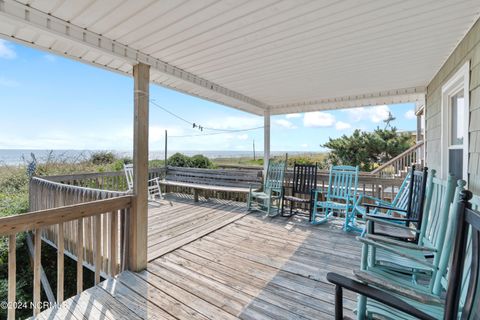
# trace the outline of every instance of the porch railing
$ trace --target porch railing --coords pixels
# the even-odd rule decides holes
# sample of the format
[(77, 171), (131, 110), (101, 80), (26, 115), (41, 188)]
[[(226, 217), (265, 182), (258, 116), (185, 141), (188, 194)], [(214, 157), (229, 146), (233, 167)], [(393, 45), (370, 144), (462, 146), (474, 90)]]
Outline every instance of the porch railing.
[(106, 191), (65, 185), (33, 177), (30, 188), (31, 212), (24, 214), (2, 218), (0, 220), (0, 236), (8, 236), (9, 240), (8, 267), (8, 319), (15, 319), (16, 294), (16, 235), (21, 232), (31, 232), (34, 237), (33, 267), (34, 271), (33, 290), (33, 301), (31, 305), (34, 315), (38, 314), (42, 308), (41, 297), (41, 243), (42, 238), (57, 247), (57, 287), (56, 302), (61, 303), (64, 299), (64, 254), (69, 255), (77, 260), (77, 293), (83, 292), (83, 268), (86, 263), (95, 273), (94, 280), (96, 284), (100, 282), (101, 274), (115, 275), (126, 268), (128, 253), (128, 236), (127, 229), (133, 197), (124, 193)]
[(419, 155), (423, 154), (424, 147), (424, 143), (425, 142), (421, 141), (394, 158), (388, 161), (371, 172), (374, 176), (375, 174), (384, 176), (388, 174), (393, 176), (397, 176), (402, 174), (402, 172), (406, 172), (406, 168), (414, 164), (422, 164), (421, 161), (423, 161), (422, 157)]
[[(128, 189), (124, 171), (107, 172), (87, 173), (49, 176), (41, 177), (47, 180), (64, 184), (97, 189), (117, 191), (124, 191)], [(155, 178), (163, 178), (165, 175), (165, 168), (151, 168), (149, 171), (149, 180)]]
[[(127, 190), (124, 172), (106, 172), (43, 177), (45, 179), (54, 182), (76, 186), (89, 187), (115, 191), (123, 191)], [(362, 172), (359, 176), (358, 188), (357, 192), (366, 194), (387, 200), (391, 200), (396, 194), (400, 186), (403, 181), (403, 177), (387, 176)], [(245, 201), (245, 195), (228, 192), (214, 192), (208, 196), (229, 200)], [(317, 177), (318, 188), (326, 188), (329, 180), (329, 171), (319, 171)], [(149, 169), (149, 178), (160, 177), (162, 180), (165, 176), (165, 168)], [(169, 187), (168, 191), (188, 194), (192, 192), (191, 188), (179, 187)], [(285, 182), (288, 187), (292, 183), (293, 170), (287, 169), (285, 176)], [(241, 167), (241, 169), (262, 171), (262, 167), (248, 167), (248, 169)], [(228, 166), (230, 168), (238, 170), (238, 167)]]

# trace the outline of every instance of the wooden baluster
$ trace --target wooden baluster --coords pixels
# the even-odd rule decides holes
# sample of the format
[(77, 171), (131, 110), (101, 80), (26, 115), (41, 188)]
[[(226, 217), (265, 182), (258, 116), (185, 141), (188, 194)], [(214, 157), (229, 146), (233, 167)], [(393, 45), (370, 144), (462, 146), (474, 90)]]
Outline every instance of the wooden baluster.
[(41, 228), (35, 230), (34, 245), (34, 270), (33, 293), (33, 315), (36, 316), (40, 313), (41, 293), (41, 236), (42, 232)]
[(117, 211), (114, 211), (110, 213), (111, 217), (110, 218), (110, 271), (112, 276), (116, 275), (117, 273), (117, 261), (118, 239), (118, 216)]
[(58, 236), (57, 253), (57, 303), (60, 304), (63, 302), (64, 296), (64, 223), (58, 223), (58, 231), (57, 238)]
[(81, 218), (77, 220), (77, 239), (76, 243), (77, 267), (77, 294), (80, 294), (83, 290), (83, 219)]
[(16, 291), (16, 235), (14, 234), (9, 236), (8, 257), (8, 320), (15, 320), (15, 313)]
[(111, 256), (108, 253), (110, 246), (108, 242), (110, 239), (110, 232), (109, 223), (112, 223), (108, 220), (110, 219), (110, 215), (111, 214), (107, 213), (102, 215), (102, 264), (101, 262), (102, 267), (101, 270), (102, 270), (107, 274), (109, 274), (108, 261), (107, 259)]
[(95, 281), (95, 285), (99, 283), (100, 282), (101, 260), (102, 256), (101, 251), (101, 215), (99, 214), (94, 217), (94, 247), (95, 245), (94, 252), (94, 259), (95, 275), (94, 277)]

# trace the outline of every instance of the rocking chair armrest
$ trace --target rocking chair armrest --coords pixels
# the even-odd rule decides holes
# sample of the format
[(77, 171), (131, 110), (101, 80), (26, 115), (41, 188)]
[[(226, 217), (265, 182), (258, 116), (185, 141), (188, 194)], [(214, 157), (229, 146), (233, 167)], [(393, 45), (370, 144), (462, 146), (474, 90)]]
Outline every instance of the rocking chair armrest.
[[(394, 221), (389, 221), (386, 219), (373, 217), (368, 215), (366, 219), (367, 223), (377, 223), (387, 225), (390, 227), (402, 229), (407, 230), (409, 230), (415, 233), (420, 233), (420, 231), (398, 223), (392, 222)], [(414, 220), (409, 220), (407, 221), (411, 221), (415, 222)]]
[(419, 220), (417, 219), (405, 218), (390, 216), (382, 214), (366, 214), (365, 220), (376, 219), (380, 219), (387, 222), (389, 221), (396, 222), (418, 222)]
[(398, 208), (390, 205), (378, 204), (362, 203), (362, 206), (364, 206), (368, 208), (373, 208), (389, 210), (393, 211), (402, 212), (407, 212), (407, 209)]
[(384, 242), (384, 243), (393, 245), (409, 249), (430, 252), (437, 252), (437, 249), (433, 247), (423, 246), (408, 242), (396, 240), (386, 236), (377, 235), (373, 234), (367, 234), (364, 236), (368, 239), (378, 242)]
[(366, 205), (361, 202), (365, 199), (367, 199), (375, 202), (373, 203), (379, 205), (383, 205), (387, 206), (392, 204), (391, 203), (387, 201), (385, 201), (376, 197), (368, 195), (364, 193), (362, 194), (360, 194), (357, 201), (357, 205)]
[(327, 275), (327, 280), (335, 285), (336, 285), (336, 304), (335, 308), (336, 312), (336, 319), (342, 319), (343, 308), (342, 303), (343, 298), (342, 295), (342, 290), (338, 288), (343, 288), (379, 302), (403, 312), (423, 320), (434, 320), (435, 318), (417, 309), (403, 300), (387, 292), (368, 285), (347, 277), (335, 273), (329, 272)]
[[(399, 256), (423, 265), (433, 271), (434, 271), (438, 268), (428, 261), (420, 259), (415, 256), (411, 255), (403, 250), (401, 249), (406, 249), (400, 247), (389, 244), (383, 243), (369, 239), (360, 237), (357, 237), (357, 240), (365, 244), (393, 253)], [(412, 250), (419, 251), (424, 251), (417, 248), (411, 248)]]
[(156, 183), (160, 181), (161, 180), (157, 177), (151, 179), (149, 179), (148, 182), (155, 182)]

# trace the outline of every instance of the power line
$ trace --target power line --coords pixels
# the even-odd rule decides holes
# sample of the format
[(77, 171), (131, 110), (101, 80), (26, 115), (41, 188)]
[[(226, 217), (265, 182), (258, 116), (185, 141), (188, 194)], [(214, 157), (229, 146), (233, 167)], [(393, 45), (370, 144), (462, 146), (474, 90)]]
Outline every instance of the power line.
[(169, 138), (179, 138), (192, 137), (207, 136), (225, 134), (232, 133), (249, 131), (256, 130), (263, 127), (257, 127), (259, 128), (240, 129), (235, 130), (231, 130), (228, 132), (219, 132), (200, 134), (185, 135), (171, 136), (169, 134)]
[[(202, 132), (204, 128), (205, 130), (218, 131), (225, 133), (232, 132), (237, 132), (254, 130), (263, 128), (263, 126), (254, 127), (250, 128), (242, 129), (224, 129), (207, 127), (199, 125), (198, 123), (192, 122), (172, 112), (166, 108), (162, 106), (157, 103), (152, 99), (150, 99), (150, 103), (151, 103), (156, 107), (164, 111), (178, 119), (190, 125), (194, 128), (198, 127)], [(190, 135), (193, 136), (202, 136), (200, 135)], [(206, 135), (214, 135), (212, 134), (203, 134)], [(175, 137), (179, 137), (181, 136), (177, 136)]]

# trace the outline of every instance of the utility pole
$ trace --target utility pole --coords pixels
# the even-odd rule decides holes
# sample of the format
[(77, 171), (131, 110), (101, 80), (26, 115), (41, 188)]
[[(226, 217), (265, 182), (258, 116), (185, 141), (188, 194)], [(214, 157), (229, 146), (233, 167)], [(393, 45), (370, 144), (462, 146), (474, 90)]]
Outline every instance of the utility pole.
[(255, 141), (253, 138), (253, 160), (255, 161), (256, 160), (255, 147)]

